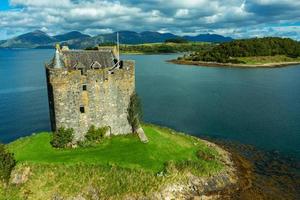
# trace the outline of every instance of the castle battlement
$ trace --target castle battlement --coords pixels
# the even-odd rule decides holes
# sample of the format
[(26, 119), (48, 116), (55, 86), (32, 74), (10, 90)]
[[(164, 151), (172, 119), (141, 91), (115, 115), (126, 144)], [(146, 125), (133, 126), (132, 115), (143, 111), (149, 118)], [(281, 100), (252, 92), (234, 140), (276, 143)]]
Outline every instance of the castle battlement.
[(75, 133), (75, 140), (82, 140), (91, 125), (98, 127), (109, 126), (113, 135), (131, 133), (131, 127), (127, 119), (127, 109), (130, 101), (130, 97), (133, 93), (135, 89), (135, 65), (134, 61), (122, 61), (118, 60), (116, 48), (102, 48), (98, 51), (82, 50), (73, 50), (63, 47), (62, 49), (57, 48), (55, 55), (50, 64), (46, 65), (46, 70), (48, 91), (51, 125), (53, 132), (61, 127), (69, 128), (73, 128)]

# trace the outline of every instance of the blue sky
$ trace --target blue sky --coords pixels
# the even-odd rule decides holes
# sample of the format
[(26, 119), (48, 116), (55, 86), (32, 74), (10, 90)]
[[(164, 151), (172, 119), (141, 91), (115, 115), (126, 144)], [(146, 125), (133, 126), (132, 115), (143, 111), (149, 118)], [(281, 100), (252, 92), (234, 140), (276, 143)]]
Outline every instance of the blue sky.
[(212, 33), (239, 38), (273, 36), (290, 37), (294, 39), (300, 40), (300, 0), (288, 0), (167, 0), (121, 0), (117, 1), (113, 0), (109, 1), (105, 0), (0, 0), (0, 40), (10, 38), (20, 34), (38, 29), (42, 30), (51, 35), (67, 32), (73, 30), (77, 30), (87, 34), (94, 35), (121, 30), (130, 30), (139, 32), (144, 31), (150, 31), (169, 32), (180, 35), (195, 35), (203, 33)]
[(5, 10), (9, 9), (9, 4), (8, 0), (3, 0), (1, 1), (0, 2), (0, 10)]

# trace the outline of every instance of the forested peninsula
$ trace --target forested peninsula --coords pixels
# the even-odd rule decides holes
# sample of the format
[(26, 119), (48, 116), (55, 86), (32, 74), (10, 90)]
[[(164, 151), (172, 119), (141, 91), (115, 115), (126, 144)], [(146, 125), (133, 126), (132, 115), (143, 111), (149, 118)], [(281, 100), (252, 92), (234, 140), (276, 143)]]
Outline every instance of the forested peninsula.
[(171, 60), (171, 62), (179, 64), (185, 64), (207, 66), (219, 66), (242, 67), (277, 67), (295, 64), (300, 64), (300, 42), (288, 38), (270, 37), (266, 37), (264, 38), (257, 38), (236, 40), (229, 42), (222, 43), (210, 49), (201, 51), (196, 51), (192, 53), (179, 57), (175, 60)]

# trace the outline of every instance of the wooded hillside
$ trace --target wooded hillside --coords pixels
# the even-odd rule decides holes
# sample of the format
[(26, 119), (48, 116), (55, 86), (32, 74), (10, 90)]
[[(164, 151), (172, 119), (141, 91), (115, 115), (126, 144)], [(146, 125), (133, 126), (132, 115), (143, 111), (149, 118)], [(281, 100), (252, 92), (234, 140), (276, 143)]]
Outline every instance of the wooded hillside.
[(219, 45), (208, 51), (197, 52), (192, 54), (184, 59), (196, 61), (203, 61), (212, 62), (229, 63), (227, 62), (236, 63), (243, 63), (235, 57), (245, 57), (262, 56), (266, 56), (285, 55), (292, 58), (296, 58), (300, 56), (300, 42), (287, 38), (269, 37), (264, 38), (260, 38), (246, 39), (236, 40), (229, 42), (223, 43)]

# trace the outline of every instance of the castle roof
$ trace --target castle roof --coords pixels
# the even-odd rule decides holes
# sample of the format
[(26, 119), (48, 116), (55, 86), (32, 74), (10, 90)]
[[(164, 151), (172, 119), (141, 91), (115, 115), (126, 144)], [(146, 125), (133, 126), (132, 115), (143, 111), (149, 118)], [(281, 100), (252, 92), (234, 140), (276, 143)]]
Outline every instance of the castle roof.
[(98, 47), (98, 50), (70, 50), (68, 47), (64, 46), (61, 49), (59, 45), (56, 45), (56, 52), (52, 61), (49, 65), (50, 67), (57, 68), (80, 69), (84, 69), (84, 71), (90, 69), (111, 68), (116, 66), (117, 60), (117, 51), (116, 47)]
[(97, 62), (97, 66), (101, 66), (103, 68), (112, 67), (115, 65), (114, 61), (115, 57), (112, 51), (108, 50), (94, 50), (96, 51), (88, 50), (68, 50), (66, 51), (61, 51), (62, 56), (65, 66), (65, 67), (72, 68), (78, 68), (80, 65), (80, 68), (84, 67), (87, 69), (93, 67)]

